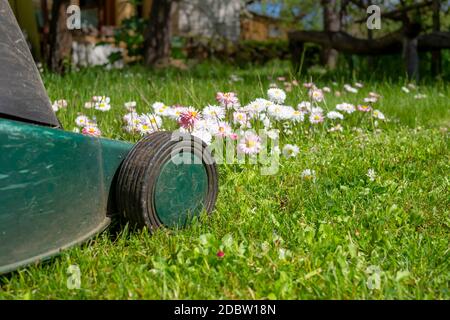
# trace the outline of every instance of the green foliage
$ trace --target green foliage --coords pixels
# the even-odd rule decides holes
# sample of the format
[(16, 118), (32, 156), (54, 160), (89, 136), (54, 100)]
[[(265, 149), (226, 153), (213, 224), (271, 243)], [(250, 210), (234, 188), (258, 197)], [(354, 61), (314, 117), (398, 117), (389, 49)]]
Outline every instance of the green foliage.
[[(142, 57), (144, 52), (144, 32), (147, 24), (147, 20), (137, 16), (134, 16), (129, 18), (122, 21), (122, 25), (117, 29), (114, 36), (116, 44), (119, 45), (123, 43), (125, 44), (129, 57), (133, 58), (137, 57), (138, 58)], [(119, 57), (111, 57), (112, 59), (116, 59)]]

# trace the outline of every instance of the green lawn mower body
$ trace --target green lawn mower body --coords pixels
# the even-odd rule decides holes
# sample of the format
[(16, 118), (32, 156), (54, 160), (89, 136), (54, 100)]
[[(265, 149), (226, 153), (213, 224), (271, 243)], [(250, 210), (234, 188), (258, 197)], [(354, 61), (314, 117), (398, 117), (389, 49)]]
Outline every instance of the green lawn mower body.
[(120, 214), (129, 221), (132, 226), (149, 228), (185, 226), (196, 216), (205, 211), (209, 214), (213, 209), (217, 196), (217, 172), (214, 160), (202, 142), (190, 136), (173, 134), (169, 132), (157, 132), (146, 137), (136, 144), (94, 137), (63, 131), (51, 105), (30, 52), (10, 8), (7, 0), (0, 0), (0, 275), (28, 264), (48, 258), (64, 249), (87, 240), (107, 227), (115, 214)]

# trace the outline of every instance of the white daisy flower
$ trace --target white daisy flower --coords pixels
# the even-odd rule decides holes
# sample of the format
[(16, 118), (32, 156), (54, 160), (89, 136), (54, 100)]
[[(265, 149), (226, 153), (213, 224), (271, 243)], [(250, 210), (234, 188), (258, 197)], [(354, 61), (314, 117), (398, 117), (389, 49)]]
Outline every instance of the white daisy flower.
[(309, 117), (309, 120), (311, 124), (318, 124), (323, 122), (324, 121), (324, 117), (323, 117), (322, 113), (311, 113)]
[(410, 90), (406, 87), (404, 86), (400, 89), (406, 93), (410, 93)]
[(273, 102), (270, 101), (265, 99), (259, 98), (246, 105), (243, 109), (251, 115), (255, 115), (265, 111), (266, 110), (268, 106), (273, 105)]
[(367, 173), (368, 174), (366, 174), (370, 181), (373, 181), (371, 182), (375, 181), (376, 177), (376, 173), (374, 169), (370, 168)]
[(132, 101), (124, 103), (124, 105), (125, 109), (129, 111), (130, 112), (135, 111), (136, 109), (137, 103), (135, 101)]
[(160, 116), (151, 114), (144, 114), (139, 116), (139, 122), (147, 124), (151, 126), (156, 130), (162, 127), (162, 119)]
[(301, 178), (305, 180), (314, 182), (316, 179), (316, 174), (315, 170), (308, 169), (304, 169), (301, 174)]
[(79, 127), (85, 127), (85, 126), (89, 125), (90, 121), (88, 117), (83, 115), (79, 115), (75, 120), (76, 125)]
[(366, 97), (368, 98), (364, 98), (364, 102), (367, 103), (376, 103), (378, 100), (378, 98), (374, 97)]
[(135, 112), (131, 112), (124, 115), (123, 119), (126, 123), (131, 125), (133, 124), (137, 125), (140, 121), (139, 119), (139, 115)]
[(328, 132), (343, 132), (343, 128), (341, 124), (337, 124), (337, 125), (329, 129)]
[(310, 102), (306, 101), (302, 101), (304, 102), (299, 103), (297, 107), (298, 109), (299, 110), (305, 112), (309, 112), (311, 111), (311, 107), (312, 107)]
[(351, 104), (347, 103), (344, 103), (336, 105), (336, 109), (340, 111), (345, 112), (349, 114), (353, 113), (355, 110), (355, 106)]
[(324, 99), (324, 95), (322, 90), (314, 88), (309, 91), (309, 95), (311, 99), (318, 102), (322, 102)]
[(283, 155), (287, 158), (295, 157), (298, 155), (299, 151), (299, 147), (295, 145), (287, 144), (283, 147), (282, 153), (283, 151)]
[(267, 93), (270, 101), (271, 101), (278, 104), (283, 104), (286, 98), (286, 94), (282, 89), (276, 88), (272, 88), (267, 91)]
[(294, 113), (294, 109), (293, 108), (289, 106), (277, 105), (273, 105), (267, 108), (268, 115), (276, 120), (287, 120), (291, 119)]
[(152, 104), (152, 108), (154, 112), (154, 114), (161, 116), (168, 116), (169, 110), (170, 107), (165, 104), (161, 102), (156, 102)]
[(380, 120), (385, 120), (385, 117), (383, 113), (380, 113), (382, 112), (378, 110), (374, 110), (372, 114), (373, 116), (374, 117)]
[(304, 117), (305, 113), (301, 111), (297, 110), (294, 110), (292, 116), (292, 121), (297, 122), (302, 122), (304, 121)]
[(102, 96), (104, 97), (96, 97), (95, 105), (95, 109), (100, 111), (105, 112), (109, 111), (111, 108), (110, 102), (110, 98), (108, 97)]
[(346, 84), (345, 83), (344, 88), (347, 92), (353, 93), (357, 93), (358, 91), (358, 89), (352, 87), (351, 85)]
[(336, 111), (331, 111), (327, 113), (327, 118), (332, 119), (332, 120), (339, 119), (343, 120), (344, 118), (344, 116), (340, 113)]
[(261, 138), (257, 135), (250, 131), (246, 131), (238, 144), (238, 148), (242, 153), (251, 155), (256, 154), (260, 152), (262, 148), (261, 143)]
[(416, 99), (418, 99), (418, 100), (427, 98), (427, 95), (423, 94), (417, 94), (413, 97)]
[(241, 126), (245, 126), (247, 123), (247, 114), (243, 112), (239, 111), (237, 111), (233, 113), (233, 122), (234, 124), (238, 124)]
[(221, 120), (225, 118), (225, 109), (222, 107), (221, 106), (209, 105), (203, 109), (203, 113), (204, 117), (208, 119)]
[(156, 131), (157, 129), (149, 123), (145, 122), (142, 122), (138, 124), (136, 128), (138, 132), (142, 135), (146, 135)]

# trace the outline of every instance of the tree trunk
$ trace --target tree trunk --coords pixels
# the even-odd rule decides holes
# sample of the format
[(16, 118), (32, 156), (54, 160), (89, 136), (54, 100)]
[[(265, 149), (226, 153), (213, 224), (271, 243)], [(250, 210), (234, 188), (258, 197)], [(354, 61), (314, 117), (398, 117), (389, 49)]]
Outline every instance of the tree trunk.
[[(441, 50), (436, 50), (432, 51), (432, 65), (431, 67), (433, 76), (437, 76), (441, 74), (442, 66), (442, 59)], [(441, 1), (439, 0), (433, 0), (433, 32), (439, 32), (440, 30), (440, 15)]]
[(171, 38), (172, 34), (171, 25), (171, 18), (175, 8), (175, 0), (154, 0), (151, 7), (150, 20), (144, 35), (145, 39), (144, 46), (144, 63), (148, 66), (166, 66), (169, 64), (171, 55)]
[[(324, 31), (329, 32), (339, 32), (341, 28), (341, 24), (340, 15), (338, 11), (338, 0), (322, 0), (323, 10)], [(331, 70), (335, 69), (337, 65), (338, 55), (338, 51), (329, 46), (325, 46), (323, 52), (323, 61)]]
[(403, 53), (406, 65), (407, 75), (410, 80), (414, 80), (419, 81), (419, 66), (418, 43), (418, 38), (413, 38), (405, 37), (403, 44), (404, 48), (403, 49)]
[(65, 70), (65, 64), (70, 58), (72, 47), (72, 36), (70, 30), (67, 29), (67, 8), (70, 4), (70, 0), (54, 0), (52, 6), (52, 14), (50, 28), (50, 48), (48, 64), (50, 70), (62, 74)]
[(405, 25), (404, 29), (403, 50), (403, 54), (405, 62), (408, 79), (419, 81), (419, 61), (418, 46), (419, 42), (418, 38), (421, 31), (421, 25), (418, 23), (409, 23)]

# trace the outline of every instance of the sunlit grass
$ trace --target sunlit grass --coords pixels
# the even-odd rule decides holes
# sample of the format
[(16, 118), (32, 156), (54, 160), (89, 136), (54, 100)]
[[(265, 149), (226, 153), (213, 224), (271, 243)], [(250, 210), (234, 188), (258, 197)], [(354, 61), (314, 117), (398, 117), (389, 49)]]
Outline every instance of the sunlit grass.
[[(378, 107), (391, 121), (377, 133), (370, 130), (359, 133), (349, 129), (340, 135), (321, 133), (290, 138), (301, 147), (296, 159), (283, 160), (278, 175), (261, 176), (257, 167), (220, 166), (220, 191), (217, 207), (212, 217), (203, 217), (186, 230), (130, 233), (124, 226), (115, 225), (86, 244), (69, 250), (45, 263), (26, 268), (1, 278), (0, 298), (39, 299), (105, 298), (110, 299), (223, 299), (307, 299), (449, 299), (450, 263), (449, 239), (450, 213), (448, 132), (444, 129), (449, 127), (449, 88), (441, 85), (419, 87), (418, 91), (429, 96), (422, 100), (413, 99), (416, 92), (408, 94), (401, 91), (402, 83), (367, 83), (359, 94), (339, 97), (327, 96), (327, 104), (332, 105), (344, 101), (357, 104), (371, 90), (383, 95)], [(236, 91), (244, 104), (264, 94), (269, 85), (278, 76), (290, 76), (284, 65), (274, 65), (263, 68), (235, 70), (225, 66), (198, 66), (190, 73), (175, 71), (152, 73), (139, 68), (116, 71), (85, 71), (61, 77), (50, 75), (43, 77), (51, 99), (68, 99), (69, 107), (57, 114), (66, 130), (72, 130), (77, 112), (96, 117), (104, 135), (115, 139), (138, 140), (122, 131), (123, 102), (137, 100), (139, 112), (149, 111), (147, 102), (162, 101), (168, 104), (203, 106), (213, 102), (216, 91)], [(114, 108), (108, 114), (84, 109), (82, 105), (94, 95), (108, 95)], [(81, 290), (67, 290), (67, 267), (76, 264), (81, 269)], [(306, 91), (294, 88), (286, 103), (295, 105), (304, 98)], [(299, 175), (306, 167), (316, 171), (316, 182), (302, 180)], [(366, 174), (371, 167), (377, 174), (373, 182)], [(231, 73), (240, 76), (242, 81), (230, 82)], [(222, 249), (226, 255), (221, 259), (215, 254)], [(321, 83), (333, 87), (331, 82)]]

